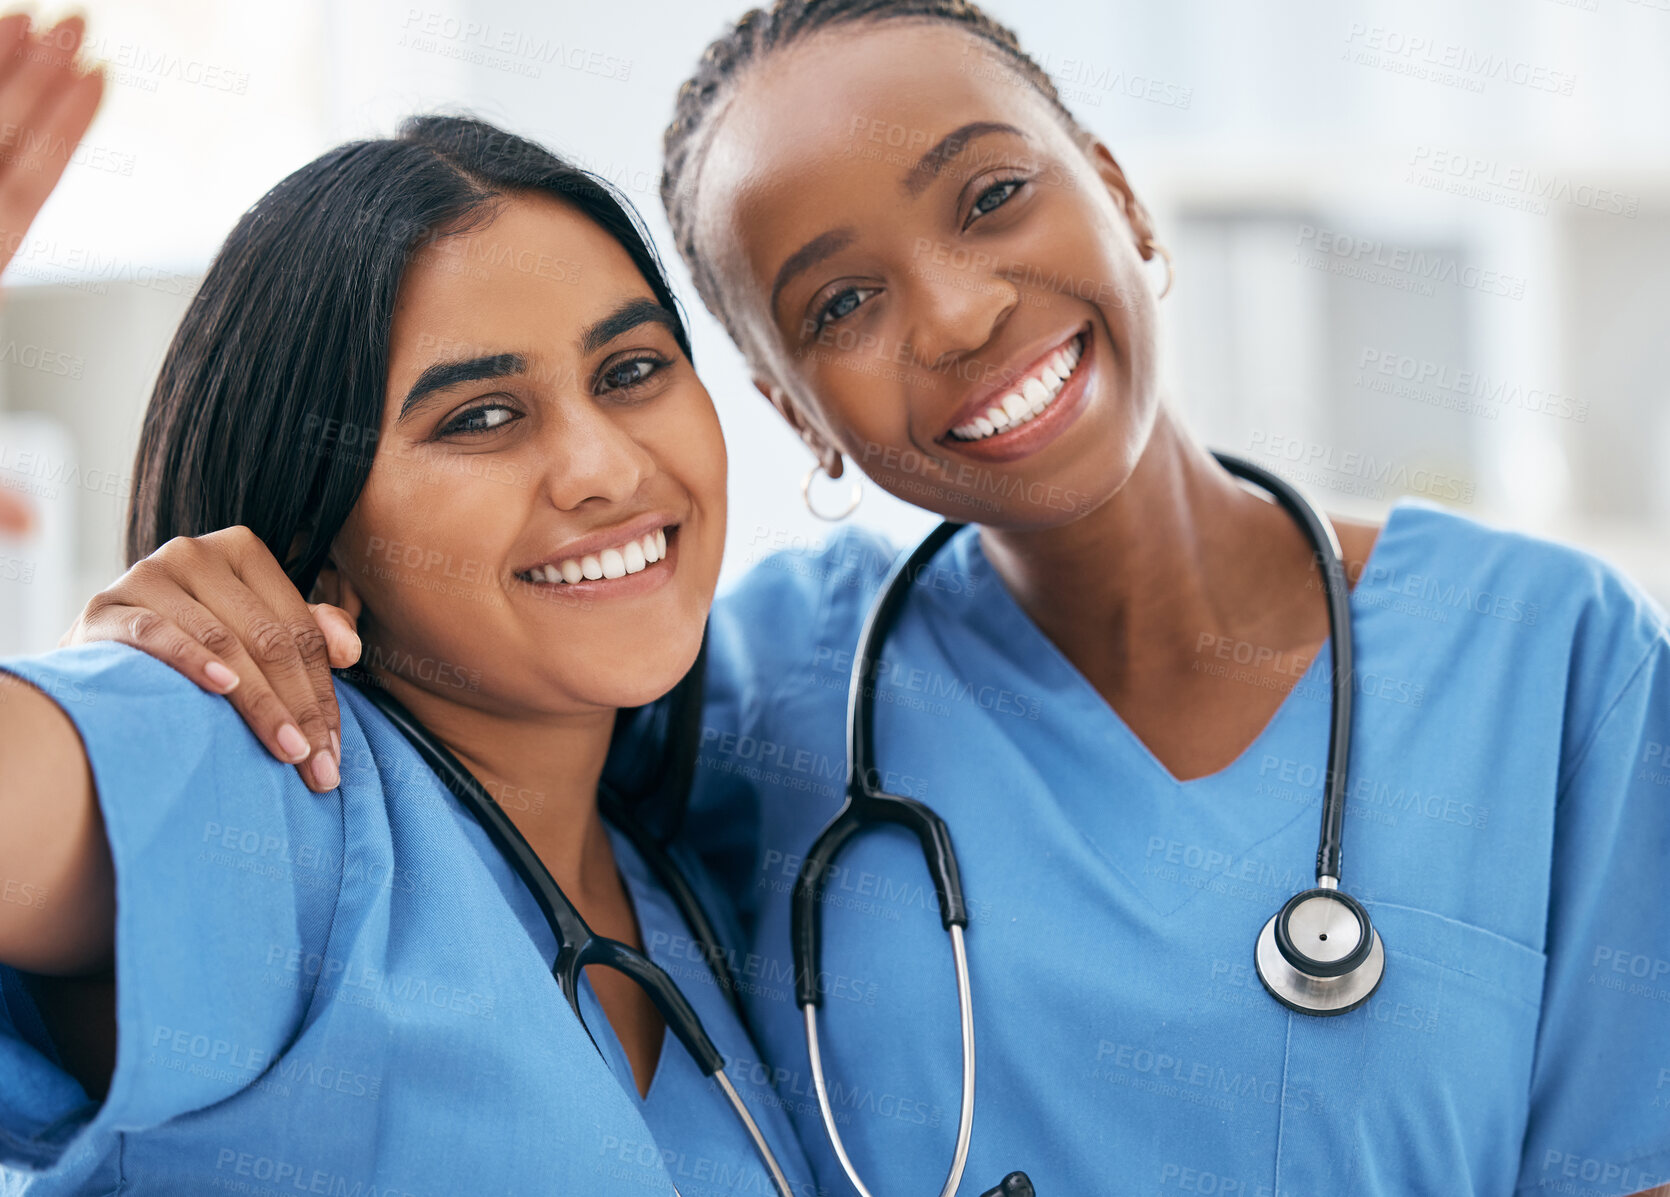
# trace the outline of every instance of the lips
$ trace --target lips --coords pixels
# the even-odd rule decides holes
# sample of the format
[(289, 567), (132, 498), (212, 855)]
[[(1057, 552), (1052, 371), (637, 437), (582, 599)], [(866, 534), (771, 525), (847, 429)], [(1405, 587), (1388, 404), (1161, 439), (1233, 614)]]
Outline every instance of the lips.
[(542, 561), (515, 570), (517, 581), (537, 586), (594, 588), (586, 584), (595, 582), (602, 586), (640, 574), (665, 561), (670, 556), (669, 535), (677, 532), (678, 524), (665, 513), (650, 513), (607, 530), (569, 541)]
[(1038, 417), (1053, 404), (1076, 372), (1083, 355), (1085, 334), (1081, 332), (1038, 362), (1014, 384), (971, 418), (953, 427), (947, 435), (954, 440), (972, 442), (991, 437), (1013, 426), (1018, 427)]
[(665, 528), (600, 550), (596, 553), (564, 558), (558, 562), (544, 564), (518, 575), (525, 581), (565, 585), (577, 584), (583, 580), (614, 579), (637, 573), (664, 559), (667, 554), (667, 544)]
[(1042, 449), (1072, 425), (1084, 408), (1101, 373), (1097, 345), (1088, 323), (1061, 339), (1030, 363), (1025, 372), (1004, 374), (1016, 381), (985, 391), (966, 402), (936, 442), (956, 456), (994, 464), (1018, 460)]

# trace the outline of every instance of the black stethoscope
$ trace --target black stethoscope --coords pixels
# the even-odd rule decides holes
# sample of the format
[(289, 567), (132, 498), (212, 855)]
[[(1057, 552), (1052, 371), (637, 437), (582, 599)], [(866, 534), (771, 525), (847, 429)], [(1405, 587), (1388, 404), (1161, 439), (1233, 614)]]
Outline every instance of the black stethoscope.
[[(942, 923), (950, 936), (957, 984), (962, 1042), (962, 1095), (955, 1155), (941, 1197), (954, 1195), (965, 1167), (972, 1127), (975, 1066), (973, 1022), (964, 934), (969, 923), (957, 859), (945, 821), (923, 802), (883, 791), (875, 766), (873, 692), (866, 682), (915, 578), (962, 524), (946, 521), (891, 568), (863, 626), (853, 666), (847, 706), (848, 785), (845, 803), (817, 837), (800, 867), (792, 897), (791, 924), (797, 1002), (802, 1009), (814, 1086), (828, 1136), (850, 1181), (863, 1197), (870, 1197), (845, 1151), (826, 1092), (817, 1027), (822, 901), (825, 881), (837, 855), (856, 834), (875, 824), (890, 823), (909, 829), (920, 841), (939, 901)], [(1303, 529), (1318, 557), (1328, 604), (1332, 665), (1330, 733), (1315, 886), (1295, 895), (1262, 927), (1253, 957), (1260, 980), (1276, 1000), (1297, 1013), (1340, 1015), (1363, 1004), (1376, 991), (1384, 972), (1384, 947), (1363, 906), (1339, 888), (1341, 847), (1350, 746), (1353, 687), (1353, 652), (1348, 589), (1339, 541), (1327, 518), (1295, 488), (1273, 473), (1235, 456), (1213, 453), (1225, 470), (1266, 490)]]
[[(510, 819), (467, 768), (386, 690), (372, 683), (356, 686), (391, 722), (464, 807), (473, 815), (534, 897), (559, 945), (552, 971), (561, 992), (596, 1047), (580, 1007), (579, 984), (583, 969), (595, 965), (615, 970), (636, 983), (652, 1001), (668, 1027), (688, 1051), (702, 1073), (715, 1081), (745, 1128), (781, 1197), (793, 1197), (792, 1190), (773, 1152), (724, 1070), (726, 1062), (707, 1034), (699, 1018), (670, 977), (642, 953), (618, 941), (595, 934)], [(627, 813), (617, 794), (605, 784), (599, 791), (599, 810), (632, 842), (677, 906), (705, 960), (721, 961), (720, 941), (695, 894), (663, 846)], [(737, 985), (727, 965), (719, 984), (735, 1006)]]

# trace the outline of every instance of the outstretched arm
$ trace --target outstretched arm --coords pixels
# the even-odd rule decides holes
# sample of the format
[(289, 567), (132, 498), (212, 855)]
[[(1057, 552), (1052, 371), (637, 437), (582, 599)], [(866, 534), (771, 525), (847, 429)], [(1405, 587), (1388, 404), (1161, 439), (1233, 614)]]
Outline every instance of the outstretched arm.
[(52, 975), (73, 975), (103, 969), (111, 959), (114, 931), (114, 875), (88, 758), (73, 723), (46, 694), (10, 674), (0, 672), (0, 829), (0, 957), (0, 962), (27, 971)]

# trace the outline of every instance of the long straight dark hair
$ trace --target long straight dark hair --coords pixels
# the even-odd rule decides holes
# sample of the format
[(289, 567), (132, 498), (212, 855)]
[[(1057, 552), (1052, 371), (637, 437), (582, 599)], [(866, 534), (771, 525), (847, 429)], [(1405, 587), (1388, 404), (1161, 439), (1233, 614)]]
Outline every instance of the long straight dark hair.
[[(691, 357), (684, 320), (640, 216), (607, 183), (533, 142), (476, 119), (424, 115), (405, 121), (394, 138), (358, 141), (338, 147), (286, 177), (239, 220), (209, 268), (170, 345), (146, 411), (137, 454), (124, 548), (130, 565), (170, 540), (243, 524), (261, 539), (307, 596), (370, 473), (384, 403), (395, 300), (407, 265), (421, 246), (483, 226), (515, 193), (544, 193), (582, 212), (626, 250), (659, 303), (674, 316), (677, 343)], [(637, 748), (610, 772), (618, 790), (670, 835), (694, 767), (703, 660), (653, 710), (621, 713), (616, 742), (637, 716), (658, 730), (654, 749)]]

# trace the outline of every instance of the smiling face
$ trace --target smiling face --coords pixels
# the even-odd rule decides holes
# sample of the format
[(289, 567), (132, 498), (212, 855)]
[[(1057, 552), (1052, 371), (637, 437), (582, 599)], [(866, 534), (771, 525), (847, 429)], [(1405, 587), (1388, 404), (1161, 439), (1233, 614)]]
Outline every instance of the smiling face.
[(952, 518), (1001, 527), (1047, 527), (1076, 520), (1117, 493), (1141, 454), (1156, 416), (1155, 301), (1138, 247), (1150, 232), (1146, 216), (1105, 147), (1085, 141), (989, 44), (947, 23), (892, 20), (821, 31), (749, 68), (720, 110), (695, 182), (694, 237), (724, 295), (734, 330), (756, 368), (759, 386), (816, 446), (838, 449), (899, 498)]
[(674, 325), (623, 248), (589, 219), (554, 199), (536, 194), (510, 196), (486, 225), (431, 243), (415, 255), (402, 281), (392, 329), (386, 398), (370, 478), (331, 550), (336, 569), (364, 602), (365, 664), (450, 699), (492, 711), (576, 713), (643, 704), (669, 691), (695, 660), (718, 575), (725, 523), (725, 452), (714, 407), (673, 334)]

